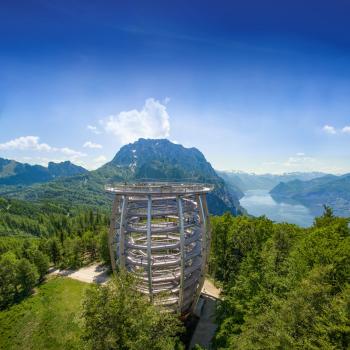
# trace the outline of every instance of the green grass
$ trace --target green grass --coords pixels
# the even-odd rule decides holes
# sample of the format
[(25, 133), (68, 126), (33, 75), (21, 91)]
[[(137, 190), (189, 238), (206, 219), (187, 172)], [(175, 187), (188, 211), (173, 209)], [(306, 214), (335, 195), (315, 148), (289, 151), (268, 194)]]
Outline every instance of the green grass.
[(54, 277), (39, 287), (35, 294), (7, 310), (0, 312), (0, 349), (8, 350), (17, 349), (34, 350), (46, 349), (77, 349), (81, 348), (80, 336), (81, 334), (81, 321), (80, 316), (82, 305), (82, 299), (88, 284), (67, 278), (59, 277)]

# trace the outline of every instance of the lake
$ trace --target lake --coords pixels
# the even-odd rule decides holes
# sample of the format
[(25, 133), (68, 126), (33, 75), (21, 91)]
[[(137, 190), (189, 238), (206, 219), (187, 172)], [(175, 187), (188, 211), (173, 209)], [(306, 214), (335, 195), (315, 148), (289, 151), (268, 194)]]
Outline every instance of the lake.
[(276, 202), (271, 196), (267, 190), (250, 190), (245, 193), (245, 196), (240, 201), (241, 205), (248, 211), (248, 213), (254, 216), (258, 216), (265, 215), (270, 219), (277, 222), (286, 222), (296, 224), (305, 227), (312, 225), (314, 217), (308, 208), (299, 204), (291, 204), (280, 202)]

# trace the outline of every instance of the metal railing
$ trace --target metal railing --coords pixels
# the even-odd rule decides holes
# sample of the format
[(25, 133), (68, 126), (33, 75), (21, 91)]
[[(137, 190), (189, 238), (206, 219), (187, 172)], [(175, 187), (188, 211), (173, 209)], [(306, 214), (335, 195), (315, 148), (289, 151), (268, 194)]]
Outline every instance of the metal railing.
[(163, 195), (172, 194), (192, 194), (207, 193), (213, 190), (214, 186), (210, 184), (192, 183), (163, 182), (141, 182), (139, 183), (131, 183), (133, 184), (123, 183), (107, 184), (105, 187), (105, 191), (110, 193), (119, 194), (135, 195), (150, 194), (159, 194)]

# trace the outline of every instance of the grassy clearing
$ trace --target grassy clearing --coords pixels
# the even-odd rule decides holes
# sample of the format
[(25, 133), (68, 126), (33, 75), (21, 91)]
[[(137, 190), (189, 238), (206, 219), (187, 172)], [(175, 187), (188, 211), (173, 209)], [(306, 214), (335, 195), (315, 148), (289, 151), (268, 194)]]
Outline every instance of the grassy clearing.
[(38, 288), (37, 293), (34, 295), (13, 306), (8, 310), (0, 312), (0, 349), (9, 350), (15, 349), (38, 350), (43, 349), (47, 350), (52, 349), (77, 349), (81, 348), (80, 338), (81, 330), (81, 321), (79, 317), (81, 310), (81, 304), (84, 291), (88, 286), (88, 284), (67, 278), (59, 277), (54, 277)]

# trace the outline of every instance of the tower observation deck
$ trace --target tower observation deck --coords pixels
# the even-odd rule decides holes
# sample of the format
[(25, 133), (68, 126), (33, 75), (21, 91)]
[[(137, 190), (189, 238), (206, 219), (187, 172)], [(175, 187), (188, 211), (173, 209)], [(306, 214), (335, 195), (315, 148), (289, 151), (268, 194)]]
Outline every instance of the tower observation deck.
[(148, 296), (151, 302), (158, 305), (162, 305), (183, 315), (190, 313), (197, 303), (204, 281), (206, 265), (210, 241), (209, 217), (206, 199), (206, 194), (214, 188), (210, 185), (201, 184), (144, 182), (142, 183), (106, 185), (106, 191), (114, 196), (109, 237), (109, 245), (112, 267), (115, 272), (117, 267), (136, 273), (139, 277), (137, 286), (140, 291)]

